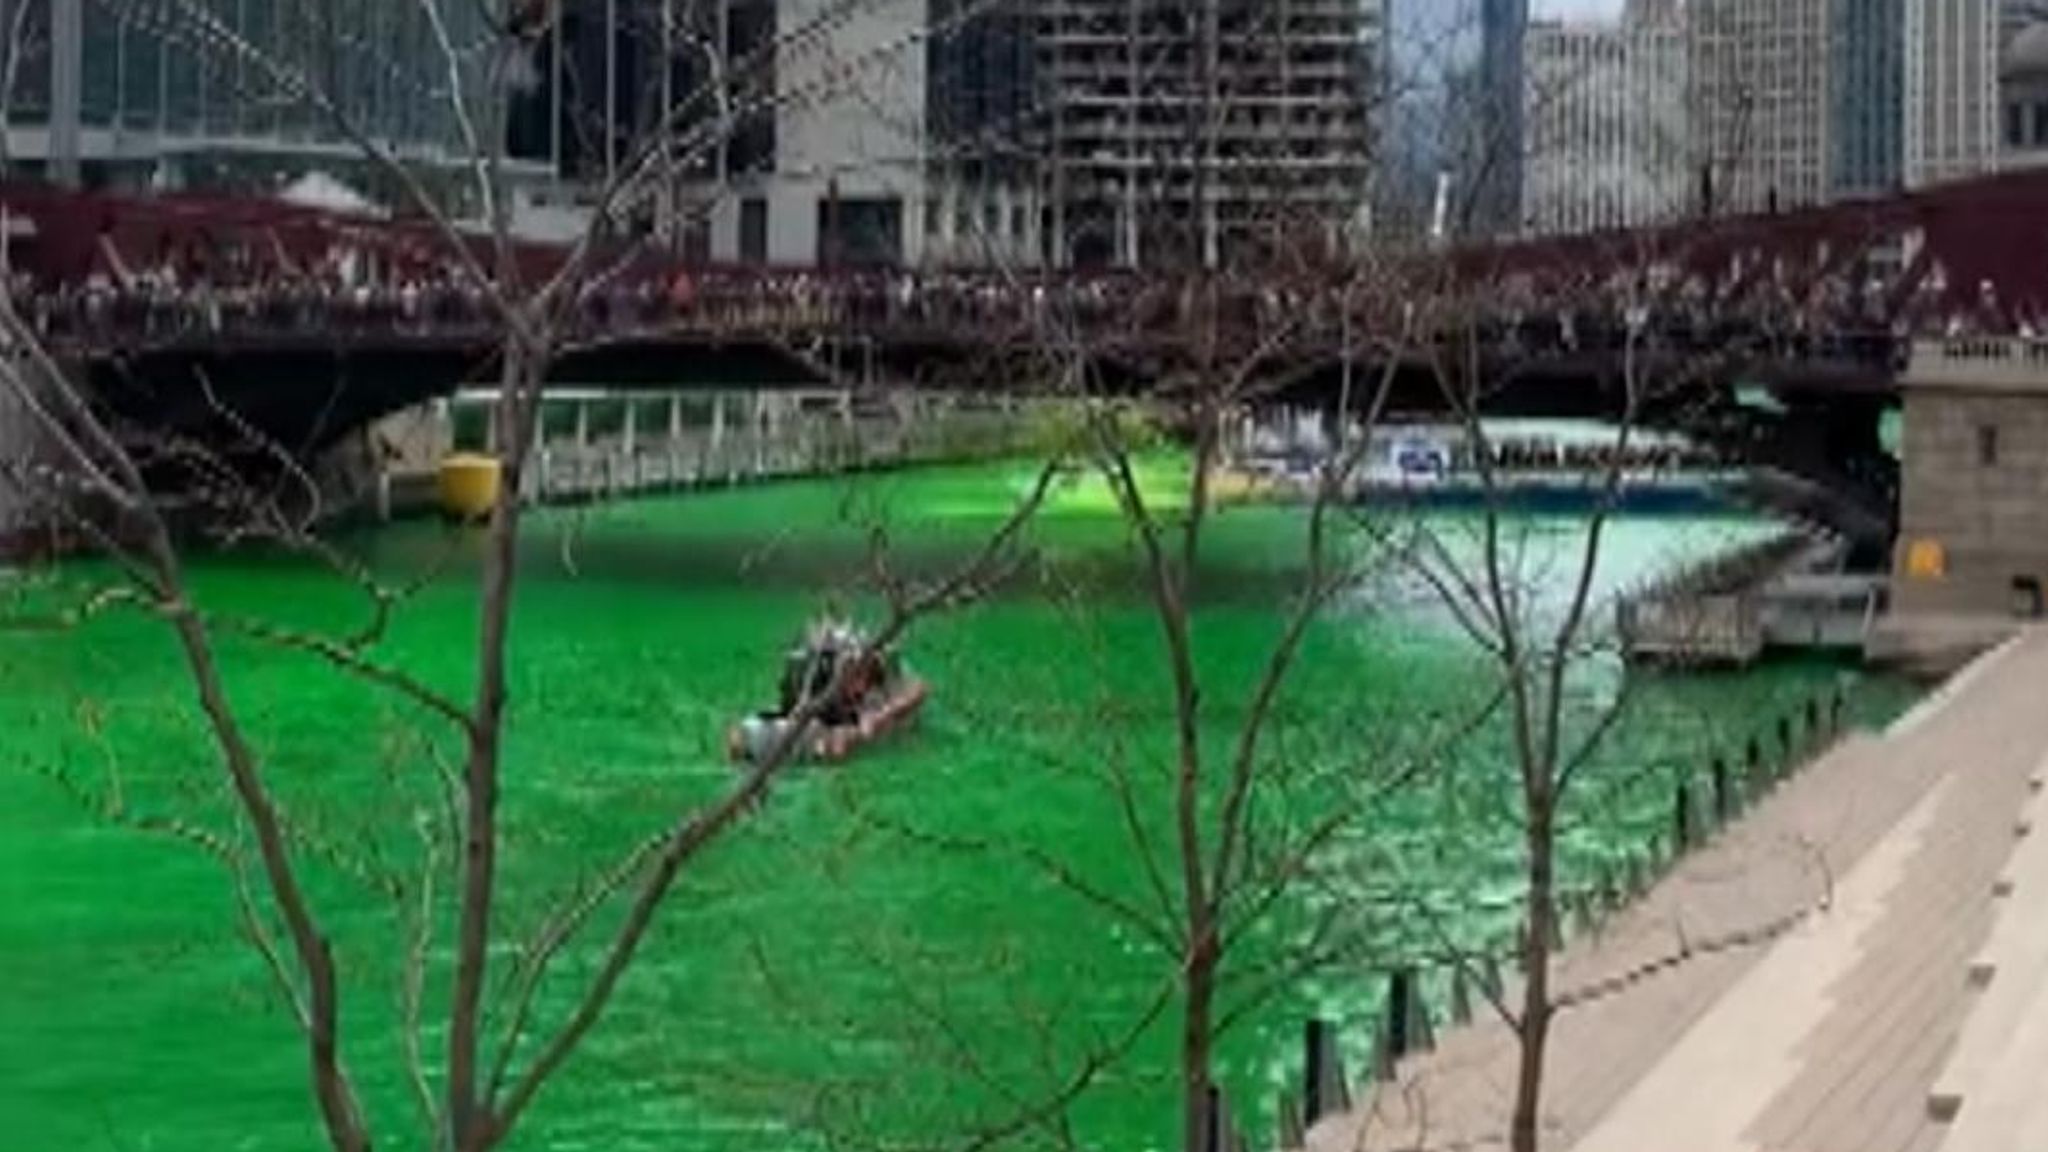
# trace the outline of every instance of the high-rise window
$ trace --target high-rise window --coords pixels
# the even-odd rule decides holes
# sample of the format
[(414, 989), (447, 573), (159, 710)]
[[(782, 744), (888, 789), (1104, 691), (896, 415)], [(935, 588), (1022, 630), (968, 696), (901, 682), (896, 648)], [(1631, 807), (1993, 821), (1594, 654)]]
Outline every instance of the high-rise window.
[(50, 107), (51, 77), (49, 45), (51, 30), (49, 0), (0, 0), (0, 16), (6, 20), (0, 27), (12, 28), (21, 4), (28, 4), (26, 12), (22, 13), (23, 35), (18, 39), (0, 36), (1, 64), (12, 63), (15, 67), (15, 89), (10, 95), (9, 116), (12, 121), (23, 124), (40, 124), (46, 121)]
[(739, 258), (742, 263), (756, 265), (767, 264), (769, 247), (769, 205), (764, 197), (748, 197), (741, 202), (739, 228)]

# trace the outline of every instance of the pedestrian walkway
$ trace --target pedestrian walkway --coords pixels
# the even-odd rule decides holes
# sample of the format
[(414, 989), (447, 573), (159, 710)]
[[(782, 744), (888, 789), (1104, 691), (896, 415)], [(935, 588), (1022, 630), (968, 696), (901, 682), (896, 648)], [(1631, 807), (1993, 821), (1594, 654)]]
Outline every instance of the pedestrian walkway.
[[(2048, 632), (2031, 632), (1987, 656), (1883, 736), (1850, 736), (1661, 881), (1642, 901), (1559, 958), (1556, 985), (1564, 991), (1616, 988), (1565, 1011), (1555, 1026), (1543, 1115), (1544, 1147), (1579, 1152), (1934, 1152), (1951, 1133), (1935, 1094), (1962, 1029), (1986, 966), (2006, 957), (1989, 986), (2032, 1015), (1954, 1074), (1970, 1081), (1955, 1113), (1953, 1152), (2048, 1148), (2048, 1127), (2019, 1143), (1962, 1144), (1975, 1128), (2042, 1111), (2039, 1091), (1997, 1081), (2022, 1077), (2005, 1053), (2048, 1051), (2048, 980), (2027, 961), (2048, 946), (2041, 924), (1991, 931), (2000, 892), (2030, 883), (2007, 869), (2034, 868), (2033, 888), (2048, 891), (2048, 859), (2023, 851), (2017, 825), (2048, 744)], [(1434, 1052), (1411, 1061), (1356, 1112), (1319, 1125), (1308, 1143), (1315, 1152), (1505, 1148), (1516, 1064), (1514, 1036), (1498, 1023), (1454, 1032)], [(2048, 922), (2048, 901), (2034, 900), (2026, 914)]]
[(2048, 831), (2042, 824), (2048, 817), (2048, 759), (2030, 782), (2033, 794), (2015, 826), (2023, 839), (2005, 873), (1995, 882), (1996, 919), (1984, 948), (1973, 959), (1969, 973), (1971, 985), (1982, 992), (1927, 1099), (1932, 1116), (1953, 1122), (1942, 1152), (2036, 1152), (2048, 1143), (2048, 1096), (2041, 1093), (2041, 1071), (2048, 1066), (2048, 899)]

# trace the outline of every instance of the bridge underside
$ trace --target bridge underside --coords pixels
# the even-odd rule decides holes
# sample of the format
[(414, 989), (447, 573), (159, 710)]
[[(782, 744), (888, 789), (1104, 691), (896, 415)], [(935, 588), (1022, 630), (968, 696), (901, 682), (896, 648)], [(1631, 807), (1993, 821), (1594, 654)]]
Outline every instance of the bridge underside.
[[(89, 359), (82, 366), (94, 395), (135, 432), (178, 435), (245, 457), (257, 441), (309, 461), (376, 419), (461, 390), (496, 385), (500, 361), (488, 341), (422, 340), (367, 347), (304, 342), (224, 347), (164, 347)], [(1895, 471), (1878, 442), (1879, 422), (1894, 398), (1890, 382), (1853, 367), (1807, 366), (1795, 378), (1726, 363), (1707, 373), (1651, 356), (1639, 362), (1637, 418), (1646, 427), (1689, 434), (1738, 458), (1804, 480), (1815, 515), (1865, 538), (1889, 540)], [(629, 391), (816, 389), (822, 387), (905, 386), (938, 390), (1039, 393), (1062, 386), (1071, 367), (1029, 346), (997, 348), (961, 338), (838, 344), (761, 339), (681, 340), (670, 337), (569, 348), (551, 364), (551, 384)], [(1616, 420), (1627, 410), (1627, 390), (1615, 356), (1593, 353), (1495, 359), (1481, 364), (1481, 408), (1489, 417)], [(1273, 401), (1333, 409), (1347, 396), (1361, 410), (1370, 402), (1389, 365), (1328, 355), (1264, 366)], [(1135, 348), (1100, 352), (1088, 367), (1093, 386), (1117, 394), (1171, 394), (1176, 365)], [(1396, 416), (1441, 418), (1451, 410), (1443, 379), (1432, 364), (1414, 359), (1394, 366), (1385, 411)], [(1778, 402), (1766, 408), (1743, 404), (1737, 381), (1759, 385)]]
[[(1828, 525), (1852, 541), (1859, 564), (1883, 565), (1896, 534), (1898, 465), (1882, 444), (1883, 419), (1899, 402), (1889, 380), (1878, 381), (1845, 367), (1783, 375), (1732, 364), (1713, 374), (1692, 374), (1651, 360), (1638, 378), (1658, 382), (1638, 395), (1634, 418), (1641, 428), (1684, 435), (1756, 470), (1753, 498), (1776, 509)], [(1628, 411), (1627, 388), (1619, 373), (1597, 358), (1560, 358), (1483, 366), (1480, 410), (1490, 418), (1533, 418), (1616, 422)], [(1354, 409), (1366, 408), (1383, 380), (1384, 365), (1353, 364), (1348, 383), (1342, 363), (1333, 363), (1303, 374), (1282, 393), (1286, 402), (1334, 410), (1347, 394)], [(1394, 418), (1441, 419), (1454, 411), (1437, 368), (1409, 363), (1392, 373), (1384, 411)]]

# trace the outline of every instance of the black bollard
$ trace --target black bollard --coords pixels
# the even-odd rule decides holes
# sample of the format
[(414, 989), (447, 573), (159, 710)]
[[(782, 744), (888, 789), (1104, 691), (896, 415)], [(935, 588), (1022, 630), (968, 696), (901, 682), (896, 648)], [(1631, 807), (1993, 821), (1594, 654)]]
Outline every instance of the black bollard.
[(1413, 1019), (1414, 976), (1411, 970), (1403, 969), (1390, 974), (1386, 1015), (1386, 1033), (1388, 1040), (1388, 1054), (1396, 1062), (1410, 1053), (1413, 1040), (1410, 1030)]
[(1454, 962), (1451, 976), (1450, 997), (1451, 1024), (1461, 1027), (1470, 1024), (1472, 1017), (1471, 998), (1466, 964), (1462, 961)]
[(1717, 756), (1711, 762), (1710, 769), (1715, 819), (1718, 824), (1725, 824), (1731, 815), (1732, 806), (1727, 765), (1721, 757)]
[(1763, 761), (1758, 739), (1753, 735), (1747, 739), (1745, 754), (1745, 775), (1748, 789), (1752, 796), (1759, 794), (1763, 783)]
[(1786, 716), (1779, 716), (1776, 722), (1776, 731), (1779, 745), (1782, 774), (1789, 775), (1793, 752), (1793, 738), (1791, 721)]
[(1845, 696), (1843, 688), (1838, 685), (1834, 690), (1830, 699), (1828, 723), (1831, 737), (1840, 735), (1845, 707)]
[(1692, 847), (1693, 821), (1690, 787), (1682, 780), (1676, 785), (1673, 813), (1673, 833), (1674, 855), (1681, 855)]
[(1322, 1118), (1324, 1103), (1323, 1091), (1327, 1074), (1325, 1060), (1327, 1023), (1319, 1019), (1311, 1019), (1306, 1022), (1304, 1030), (1304, 1052), (1305, 1058), (1303, 1119), (1306, 1126), (1312, 1126)]
[(1306, 1067), (1304, 1089), (1304, 1122), (1311, 1127), (1323, 1117), (1343, 1111), (1351, 1107), (1345, 1073), (1337, 1046), (1337, 1034), (1334, 1026), (1324, 1020), (1310, 1020), (1305, 1030)]
[(1807, 738), (1810, 745), (1817, 743), (1820, 732), (1820, 709), (1817, 699), (1809, 698), (1804, 704), (1806, 731)]

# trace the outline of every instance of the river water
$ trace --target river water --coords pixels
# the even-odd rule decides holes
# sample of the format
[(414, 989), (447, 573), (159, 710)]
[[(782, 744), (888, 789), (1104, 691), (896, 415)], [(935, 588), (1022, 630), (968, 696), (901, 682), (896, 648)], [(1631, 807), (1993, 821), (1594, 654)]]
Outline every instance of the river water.
[[(995, 599), (922, 626), (907, 655), (936, 688), (921, 730), (844, 771), (797, 778), (686, 877), (616, 1005), (570, 1072), (542, 1098), (516, 1148), (702, 1152), (819, 1147), (819, 1134), (932, 1142), (1010, 1118), (1130, 1026), (1169, 971), (1137, 932), (1051, 878), (1047, 865), (1141, 903), (1147, 891), (1110, 778), (1135, 780), (1142, 826), (1166, 829), (1172, 702), (1155, 625), (1135, 587), (1132, 544), (1100, 487), (1082, 484), (1063, 493), (1032, 531), (1040, 558)], [(232, 835), (233, 824), (171, 649), (149, 623), (113, 612), (82, 629), (0, 635), (0, 1148), (283, 1152), (317, 1145), (299, 1047), (256, 955), (239, 940), (231, 872), (164, 826)], [(899, 571), (936, 571), (969, 552), (1031, 480), (1029, 467), (994, 466), (757, 488), (548, 514), (528, 537), (515, 639), (507, 777), (504, 934), (520, 940), (632, 844), (730, 780), (720, 752), (725, 724), (772, 693), (782, 644), (830, 597), (846, 595), (870, 540), (884, 536)], [(1318, 625), (1282, 702), (1270, 756), (1309, 782), (1273, 800), (1276, 827), (1424, 757), (1434, 768), (1374, 804), (1243, 954), (1279, 957), (1290, 933), (1336, 907), (1366, 945), (1246, 1012), (1222, 1041), (1225, 1085), (1247, 1125), (1268, 1133), (1271, 1098), (1295, 1072), (1300, 1021), (1316, 1012), (1344, 1021), (1349, 1059), (1361, 1061), (1383, 969), (1430, 952), (1418, 923), (1475, 945), (1500, 938), (1516, 866), (1512, 801), (1496, 728), (1450, 743), (1487, 683), (1469, 642), (1400, 581), (1384, 582)], [(384, 1147), (420, 1147), (400, 1023), (418, 879), (437, 848), (435, 763), (454, 743), (417, 714), (298, 655), (230, 643), (227, 671), (293, 819), (349, 988), (343, 1039)], [(1585, 781), (1566, 839), (1567, 872), (1582, 882), (1646, 850), (1668, 827), (1672, 780), (1760, 731), (1778, 711), (1844, 682), (1857, 717), (1882, 721), (1911, 701), (1910, 687), (1823, 663), (1779, 663), (1742, 674), (1652, 680)], [(1223, 748), (1278, 619), (1301, 533), (1293, 513), (1241, 507), (1215, 523), (1196, 621), (1210, 743)], [(347, 542), (385, 573), (445, 571), (398, 614), (381, 652), (432, 684), (461, 689), (474, 636), (473, 538), (411, 523)], [(203, 603), (296, 626), (350, 630), (366, 616), (350, 586), (295, 558), (240, 553), (195, 564)], [(1176, 1117), (1172, 1028), (1154, 1027), (1070, 1111), (1084, 1146), (1118, 1151), (1166, 1146)], [(1609, 588), (1764, 530), (1733, 518), (1619, 522), (1600, 579)], [(590, 969), (590, 952), (570, 950), (539, 1000), (547, 1022)], [(1530, 549), (1563, 552), (1570, 529), (1530, 524)], [(436, 920), (424, 954), (444, 959), (451, 926)], [(1035, 1128), (1013, 1146), (1052, 1147), (1057, 1133)], [(445, 970), (429, 962), (428, 1003), (445, 991)]]

